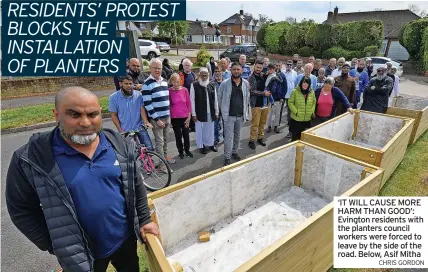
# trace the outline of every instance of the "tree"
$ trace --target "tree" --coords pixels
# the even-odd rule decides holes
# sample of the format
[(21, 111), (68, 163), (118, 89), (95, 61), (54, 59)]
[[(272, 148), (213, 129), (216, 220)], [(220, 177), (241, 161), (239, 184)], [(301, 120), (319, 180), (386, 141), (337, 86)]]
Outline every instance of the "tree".
[(286, 17), (285, 21), (289, 23), (289, 24), (293, 24), (296, 23), (296, 18), (289, 16), (290, 17)]
[(158, 24), (159, 36), (170, 37), (171, 37), (174, 42), (177, 34), (177, 38), (180, 42), (184, 41), (184, 37), (188, 32), (189, 26), (188, 22), (184, 21), (160, 21)]
[(426, 10), (420, 10), (422, 9), (418, 6), (414, 4), (409, 4), (408, 7), (409, 10), (418, 15), (422, 18), (427, 17), (428, 13), (427, 14)]
[(258, 15), (259, 17), (260, 25), (269, 24), (275, 22), (272, 19), (265, 14), (260, 14)]

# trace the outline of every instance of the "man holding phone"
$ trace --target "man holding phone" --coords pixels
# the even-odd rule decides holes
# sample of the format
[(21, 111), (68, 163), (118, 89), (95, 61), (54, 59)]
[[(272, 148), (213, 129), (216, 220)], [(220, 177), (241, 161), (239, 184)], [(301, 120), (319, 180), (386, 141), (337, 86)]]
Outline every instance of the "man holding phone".
[(133, 89), (136, 90), (141, 91), (142, 87), (143, 84), (146, 78), (146, 77), (141, 70), (140, 65), (140, 61), (136, 58), (131, 58), (129, 62), (129, 68), (128, 75), (131, 76), (133, 85)]

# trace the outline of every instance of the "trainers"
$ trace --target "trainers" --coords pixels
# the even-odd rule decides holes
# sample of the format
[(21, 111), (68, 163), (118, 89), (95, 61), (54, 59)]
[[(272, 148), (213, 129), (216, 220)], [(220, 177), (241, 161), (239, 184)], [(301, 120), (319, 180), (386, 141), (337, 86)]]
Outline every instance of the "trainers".
[(225, 159), (224, 164), (224, 166), (230, 165), (231, 163), (230, 159)]
[(268, 133), (270, 133), (272, 129), (271, 126), (268, 126), (267, 130), (265, 131)]
[(200, 153), (203, 154), (207, 154), (207, 151), (205, 147), (201, 148), (200, 149)]
[(187, 157), (193, 158), (193, 154), (188, 150), (185, 151)]
[(214, 145), (215, 146), (211, 146), (210, 149), (214, 152), (218, 152), (218, 150), (216, 146)]
[(256, 149), (256, 145), (255, 145), (254, 141), (249, 141), (249, 143), (248, 144), (251, 149)]
[(184, 155), (183, 152), (180, 152), (179, 154), (179, 158), (182, 159), (184, 159)]
[(237, 154), (232, 154), (232, 158), (237, 161), (239, 161), (243, 159)]
[(260, 145), (265, 146), (266, 146), (266, 143), (264, 139), (258, 139), (257, 141)]
[(172, 157), (168, 156), (165, 157), (165, 158), (169, 165), (170, 164), (174, 164), (176, 162)]
[(276, 126), (275, 125), (274, 131), (277, 133), (281, 133), (281, 130)]

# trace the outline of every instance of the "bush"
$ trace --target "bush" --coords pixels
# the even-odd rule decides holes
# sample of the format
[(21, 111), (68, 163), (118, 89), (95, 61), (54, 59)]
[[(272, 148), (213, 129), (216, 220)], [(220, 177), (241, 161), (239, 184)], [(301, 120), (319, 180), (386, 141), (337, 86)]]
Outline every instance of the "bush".
[(331, 25), (323, 24), (315, 24), (310, 26), (307, 33), (306, 32), (305, 41), (306, 45), (307, 45), (313, 48), (316, 48), (321, 51), (321, 52), (326, 50), (332, 46), (333, 45), (333, 41), (331, 37), (332, 28)]
[(315, 23), (307, 22), (301, 22), (303, 23), (299, 23), (291, 25), (285, 36), (286, 45), (286, 49), (282, 51), (287, 51), (293, 54), (303, 47), (306, 46), (305, 36), (309, 29)]
[(337, 58), (343, 57), (347, 60), (349, 60), (353, 58), (360, 58), (363, 56), (363, 52), (358, 50), (347, 50), (339, 46), (335, 46), (337, 47), (333, 47), (326, 50), (322, 53), (322, 57), (326, 59), (334, 58), (339, 59)]
[(405, 47), (404, 40), (404, 31), (407, 25), (407, 23), (403, 25), (400, 30), (398, 38), (399, 40), (400, 45), (404, 47)]
[(200, 48), (196, 58), (197, 59), (197, 63), (196, 64), (200, 66), (205, 66), (207, 62), (209, 62), (211, 55), (205, 47), (203, 44)]
[(422, 39), (423, 47), (421, 47), (421, 54), (423, 61), (423, 65), (424, 71), (422, 72), (428, 72), (428, 27), (426, 27), (423, 33)]
[(300, 56), (307, 57), (308, 57), (312, 55), (316, 56), (317, 54), (314, 53), (315, 50), (312, 48), (308, 46), (304, 46), (300, 48), (297, 52)]
[(261, 47), (266, 49), (266, 45), (265, 40), (266, 30), (268, 26), (268, 24), (264, 24), (259, 30), (257, 33), (256, 40), (257, 42)]
[(384, 37), (383, 32), (383, 22), (376, 20), (370, 21), (360, 21), (350, 22), (343, 24), (335, 25), (332, 29), (332, 35), (333, 40), (337, 42), (337, 44), (344, 48), (344, 49), (351, 50), (363, 51), (365, 47), (370, 46), (380, 46)]
[(264, 41), (265, 39), (266, 50), (270, 53), (282, 53), (284, 49), (280, 47), (281, 41), (284, 38), (290, 27), (290, 24), (287, 22), (281, 22), (273, 24), (267, 26)]
[(376, 56), (378, 54), (379, 50), (380, 49), (376, 46), (368, 46), (364, 48), (363, 52), (363, 56), (360, 57), (363, 57)]
[(413, 60), (418, 60), (421, 56), (421, 52), (420, 48), (422, 47), (422, 37), (424, 29), (428, 26), (428, 19), (420, 19), (408, 23), (405, 28), (404, 30), (403, 37), (404, 46)]

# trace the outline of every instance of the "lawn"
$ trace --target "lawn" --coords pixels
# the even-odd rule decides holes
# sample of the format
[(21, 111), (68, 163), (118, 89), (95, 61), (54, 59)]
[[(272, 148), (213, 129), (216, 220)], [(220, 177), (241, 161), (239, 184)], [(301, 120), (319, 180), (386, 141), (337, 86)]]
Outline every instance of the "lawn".
[[(52, 110), (54, 107), (54, 103), (47, 103), (38, 105), (21, 107), (9, 109), (1, 110), (1, 130), (15, 128), (40, 123), (49, 122), (55, 120)], [(101, 111), (104, 113), (108, 112), (108, 101), (109, 97), (103, 97), (98, 100), (100, 100), (100, 104), (103, 110)]]

